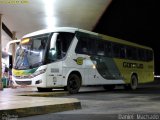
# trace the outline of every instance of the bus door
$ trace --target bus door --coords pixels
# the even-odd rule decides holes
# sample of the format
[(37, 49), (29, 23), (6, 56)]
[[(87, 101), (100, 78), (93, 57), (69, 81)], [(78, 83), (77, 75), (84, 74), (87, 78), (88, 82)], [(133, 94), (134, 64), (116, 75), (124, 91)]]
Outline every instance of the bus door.
[(56, 62), (49, 64), (48, 65), (47, 70), (46, 74), (47, 72), (47, 87), (50, 87), (48, 86), (53, 87), (55, 85), (61, 85), (62, 75), (62, 61), (58, 61), (60, 62)]
[(61, 62), (62, 56), (62, 41), (59, 36), (61, 35), (58, 33), (54, 33), (51, 39), (50, 46), (50, 47), (47, 54), (47, 61), (51, 64), (48, 64), (47, 79), (47, 84), (48, 88), (50, 86), (57, 85), (61, 85), (62, 69), (62, 60)]
[[(51, 60), (53, 63), (49, 66), (50, 70), (48, 75), (48, 79), (51, 81), (53, 81), (52, 84), (61, 85), (63, 84), (62, 81), (62, 73), (63, 75), (62, 70), (63, 72), (62, 67), (64, 57), (65, 58), (70, 45), (73, 39), (74, 35), (73, 33), (62, 32), (58, 33), (54, 33), (51, 39), (50, 45), (50, 49), (48, 54), (49, 58), (51, 55)], [(54, 73), (54, 78), (53, 76)]]

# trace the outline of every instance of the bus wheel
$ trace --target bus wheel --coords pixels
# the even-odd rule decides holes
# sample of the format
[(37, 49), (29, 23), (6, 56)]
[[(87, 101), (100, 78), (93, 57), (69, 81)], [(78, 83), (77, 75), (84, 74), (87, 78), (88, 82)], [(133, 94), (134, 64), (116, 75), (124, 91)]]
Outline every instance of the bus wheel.
[(110, 91), (114, 89), (115, 87), (115, 85), (103, 85), (103, 88), (108, 91)]
[(81, 85), (81, 80), (79, 76), (75, 74), (71, 74), (68, 79), (67, 84), (67, 88), (66, 86), (67, 92), (68, 90), (70, 94), (73, 94), (78, 93), (79, 90)]
[(40, 92), (52, 92), (52, 88), (43, 88), (37, 87), (39, 93)]
[(130, 83), (131, 84), (127, 85), (124, 86), (126, 90), (136, 90), (138, 86), (138, 80), (136, 75), (133, 75), (132, 74)]

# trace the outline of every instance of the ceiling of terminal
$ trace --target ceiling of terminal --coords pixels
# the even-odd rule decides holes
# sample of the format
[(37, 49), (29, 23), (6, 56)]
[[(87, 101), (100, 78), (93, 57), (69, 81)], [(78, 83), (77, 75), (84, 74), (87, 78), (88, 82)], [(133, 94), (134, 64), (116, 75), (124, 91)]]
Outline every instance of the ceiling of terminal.
[(112, 0), (27, 0), (30, 2), (27, 4), (0, 4), (0, 14), (2, 14), (2, 20), (5, 25), (12, 31), (16, 31), (16, 35), (18, 39), (19, 38), (23, 36), (23, 35), (37, 30), (55, 27), (65, 27), (67, 26), (72, 27), (76, 27), (89, 30), (92, 30), (100, 18), (103, 13), (106, 9)]

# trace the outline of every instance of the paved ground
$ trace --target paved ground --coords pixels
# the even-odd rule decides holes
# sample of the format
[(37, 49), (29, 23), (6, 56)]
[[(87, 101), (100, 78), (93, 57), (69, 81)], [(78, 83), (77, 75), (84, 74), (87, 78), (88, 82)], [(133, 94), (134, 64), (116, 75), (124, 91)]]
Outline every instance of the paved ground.
[[(76, 110), (72, 110), (64, 112), (52, 113), (50, 113), (42, 115), (30, 116), (31, 117), (16, 118), (19, 116), (15, 115), (7, 115), (3, 114), (4, 117), (7, 116), (5, 120), (11, 120), (11, 118), (14, 118), (14, 120), (114, 120), (160, 120), (160, 81), (155, 81), (154, 83), (145, 85), (141, 85), (136, 91), (127, 91), (125, 90), (121, 87), (117, 87), (115, 90), (111, 91), (106, 91), (101, 87), (83, 87), (81, 88), (79, 93), (74, 95), (65, 94), (59, 98), (63, 99), (70, 98), (74, 98), (79, 99), (81, 103), (82, 109)], [(37, 95), (37, 94), (36, 90), (30, 89), (27, 91), (24, 89), (18, 89), (19, 93), (19, 94), (24, 93), (28, 95), (33, 94)], [(59, 91), (55, 90), (54, 92), (64, 93), (62, 92), (64, 91)], [(49, 93), (47, 93), (52, 95), (47, 97), (52, 97), (53, 93)], [(33, 101), (33, 103), (36, 102), (37, 101)]]
[(155, 120), (160, 119), (160, 83), (159, 81), (154, 82), (156, 83), (141, 86), (135, 91), (126, 91), (119, 87), (113, 91), (106, 91), (101, 87), (84, 87), (81, 89), (79, 94), (73, 95), (69, 95), (66, 97), (71, 98), (77, 98), (81, 101), (82, 109), (78, 110), (55, 113), (50, 113), (50, 114), (28, 117), (17, 119), (20, 120), (113, 120), (111, 119), (118, 120), (133, 120), (137, 119), (142, 120)]
[[(56, 98), (53, 96), (64, 96), (69, 94), (63, 91), (57, 92), (53, 92), (39, 93), (33, 88), (18, 88), (16, 89), (6, 88), (2, 91), (0, 91), (0, 120), (13, 120), (13, 118), (18, 117), (24, 117), (28, 116), (39, 115), (49, 113), (59, 112), (69, 110), (80, 109), (81, 107), (80, 101), (74, 98)], [(40, 96), (38, 97), (33, 97), (33, 95), (36, 96)], [(32, 96), (29, 96), (30, 95)], [(43, 97), (44, 96), (46, 97)]]

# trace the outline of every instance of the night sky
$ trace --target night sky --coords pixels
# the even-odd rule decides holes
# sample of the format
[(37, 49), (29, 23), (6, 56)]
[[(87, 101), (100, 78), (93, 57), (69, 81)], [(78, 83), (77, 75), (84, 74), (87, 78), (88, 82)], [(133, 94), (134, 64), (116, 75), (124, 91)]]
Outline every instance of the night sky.
[(122, 39), (148, 46), (153, 48), (155, 56), (155, 73), (156, 75), (160, 75), (160, 17), (160, 1), (158, 0), (113, 0), (113, 1), (106, 11), (104, 13), (99, 21), (93, 30), (95, 32), (112, 36)]

